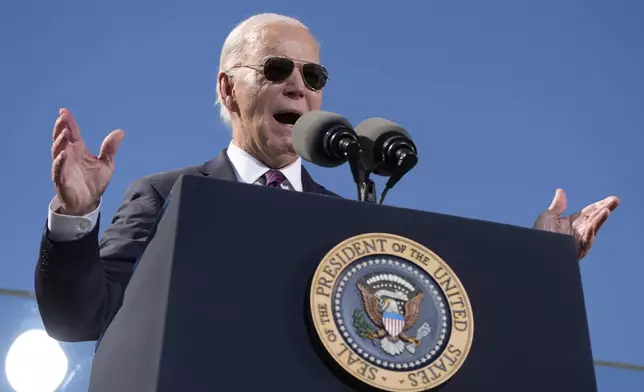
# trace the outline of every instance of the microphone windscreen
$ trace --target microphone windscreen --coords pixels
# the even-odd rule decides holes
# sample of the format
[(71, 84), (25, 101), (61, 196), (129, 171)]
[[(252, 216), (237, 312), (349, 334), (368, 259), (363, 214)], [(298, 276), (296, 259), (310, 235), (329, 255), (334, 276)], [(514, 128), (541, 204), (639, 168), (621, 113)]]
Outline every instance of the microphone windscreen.
[(398, 124), (383, 118), (370, 118), (357, 125), (355, 129), (362, 149), (362, 165), (369, 171), (378, 174), (385, 175), (389, 175), (391, 171), (381, 165), (384, 160), (383, 144), (390, 137), (396, 135), (402, 135), (407, 138), (411, 139), (407, 131)]
[(351, 123), (344, 117), (335, 113), (319, 110), (305, 113), (297, 120), (293, 127), (292, 142), (295, 152), (303, 159), (317, 165), (325, 167), (336, 167), (346, 162), (346, 159), (339, 159), (332, 156), (325, 151), (324, 145), (327, 132), (336, 128), (344, 128), (353, 129)]
[(370, 118), (360, 123), (355, 129), (356, 133), (360, 136), (367, 138), (375, 142), (382, 136), (390, 133), (401, 134), (410, 139), (410, 137), (406, 130), (399, 125), (389, 120), (382, 118)]

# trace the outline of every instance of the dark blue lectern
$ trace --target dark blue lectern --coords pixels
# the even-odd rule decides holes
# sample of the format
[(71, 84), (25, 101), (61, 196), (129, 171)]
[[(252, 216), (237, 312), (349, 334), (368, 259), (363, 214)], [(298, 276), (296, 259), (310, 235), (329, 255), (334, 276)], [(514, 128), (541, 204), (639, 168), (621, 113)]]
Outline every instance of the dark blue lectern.
[[(592, 392), (596, 387), (580, 273), (572, 238), (547, 232), (408, 209), (361, 203), (349, 200), (196, 177), (184, 176), (174, 186), (172, 199), (126, 291), (123, 305), (107, 330), (94, 359), (90, 392), (306, 391), (311, 392), (377, 390), (375, 386), (358, 380), (332, 358), (316, 331), (310, 309), (313, 278), (321, 262), (338, 243), (365, 233), (381, 233), (408, 238), (432, 251), (447, 263), (466, 291), (473, 314), (473, 337), (468, 354), (457, 372), (439, 386), (441, 392), (489, 391), (506, 392)], [(363, 352), (350, 345), (356, 340), (347, 338), (347, 359), (363, 359), (365, 377), (385, 375), (378, 367), (388, 366), (396, 372), (398, 354), (412, 358), (430, 337), (438, 350), (463, 315), (454, 310), (446, 313), (443, 326), (427, 328), (426, 333), (405, 331), (407, 316), (434, 304), (449, 303), (450, 295), (439, 296), (428, 278), (425, 295), (408, 282), (422, 270), (423, 257), (417, 257), (418, 265), (381, 261), (392, 268), (401, 264), (410, 279), (392, 278), (392, 273), (371, 274), (355, 282), (347, 301), (364, 301), (364, 308), (349, 311), (345, 329), (339, 328), (333, 338), (343, 338), (342, 331), (352, 330), (373, 347)], [(399, 390), (421, 390), (425, 378), (438, 377), (438, 369), (401, 379)], [(337, 271), (330, 271), (319, 292), (345, 287), (327, 283), (347, 262), (338, 250)], [(382, 348), (393, 358), (387, 365), (365, 352)], [(429, 352), (421, 361), (404, 363), (405, 370), (432, 360)], [(333, 306), (314, 317), (334, 317)], [(405, 297), (398, 308), (392, 300), (396, 294)], [(448, 366), (449, 346), (444, 361), (439, 365)], [(394, 292), (395, 282), (404, 289)]]

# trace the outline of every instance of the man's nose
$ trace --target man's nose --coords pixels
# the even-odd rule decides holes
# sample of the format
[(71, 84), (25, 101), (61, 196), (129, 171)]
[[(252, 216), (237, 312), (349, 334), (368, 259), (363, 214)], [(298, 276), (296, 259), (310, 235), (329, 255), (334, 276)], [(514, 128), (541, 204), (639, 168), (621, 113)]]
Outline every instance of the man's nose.
[(300, 99), (304, 98), (305, 94), (305, 87), (304, 82), (298, 69), (295, 69), (293, 72), (285, 82), (284, 95), (292, 99)]

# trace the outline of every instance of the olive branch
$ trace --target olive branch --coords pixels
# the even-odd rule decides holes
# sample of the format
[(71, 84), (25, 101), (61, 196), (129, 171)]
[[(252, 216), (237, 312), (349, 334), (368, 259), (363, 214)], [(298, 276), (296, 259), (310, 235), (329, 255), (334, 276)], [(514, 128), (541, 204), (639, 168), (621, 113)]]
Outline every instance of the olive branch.
[(370, 336), (373, 334), (374, 330), (371, 324), (364, 318), (363, 313), (358, 309), (353, 310), (353, 324), (359, 336), (365, 339), (370, 339)]

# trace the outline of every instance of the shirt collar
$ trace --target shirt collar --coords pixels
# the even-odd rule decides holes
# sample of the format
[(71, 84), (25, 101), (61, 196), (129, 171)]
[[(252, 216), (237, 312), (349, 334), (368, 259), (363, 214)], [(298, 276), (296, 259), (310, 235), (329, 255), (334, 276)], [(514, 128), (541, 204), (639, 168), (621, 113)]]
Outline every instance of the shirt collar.
[[(249, 184), (253, 184), (270, 169), (242, 149), (238, 147), (231, 141), (227, 150), (227, 154), (235, 170), (238, 180)], [(296, 161), (280, 170), (284, 175), (295, 191), (302, 191), (302, 179), (301, 174), (302, 166), (300, 156)]]

